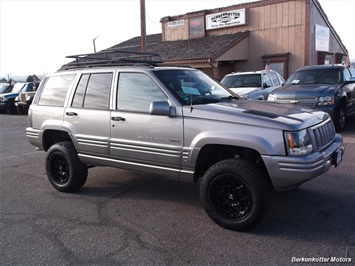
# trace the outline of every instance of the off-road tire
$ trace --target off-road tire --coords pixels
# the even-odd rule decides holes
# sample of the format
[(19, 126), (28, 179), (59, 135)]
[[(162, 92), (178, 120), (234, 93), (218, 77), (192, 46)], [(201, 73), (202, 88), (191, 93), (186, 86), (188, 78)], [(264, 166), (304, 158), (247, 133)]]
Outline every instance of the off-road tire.
[(341, 132), (344, 131), (346, 124), (347, 120), (346, 113), (346, 108), (344, 104), (342, 104), (335, 110), (334, 125), (337, 132)]
[(269, 209), (271, 202), (272, 187), (268, 175), (262, 171), (254, 163), (241, 159), (228, 159), (219, 162), (210, 167), (203, 177), (200, 186), (200, 197), (202, 205), (209, 216), (213, 221), (224, 228), (239, 231), (247, 230), (260, 222), (266, 214)]
[(18, 106), (16, 107), (18, 114), (23, 115), (27, 115), (28, 113), (28, 107), (26, 106)]
[(80, 189), (85, 183), (87, 179), (88, 171), (88, 167), (81, 162), (78, 157), (77, 152), (73, 144), (69, 141), (62, 141), (64, 142), (59, 142), (51, 146), (47, 152), (46, 161), (46, 170), (47, 176), (49, 180), (53, 187), (59, 191), (64, 192), (74, 192)]
[(7, 108), (7, 112), (12, 115), (18, 114), (16, 107), (13, 102), (10, 102)]

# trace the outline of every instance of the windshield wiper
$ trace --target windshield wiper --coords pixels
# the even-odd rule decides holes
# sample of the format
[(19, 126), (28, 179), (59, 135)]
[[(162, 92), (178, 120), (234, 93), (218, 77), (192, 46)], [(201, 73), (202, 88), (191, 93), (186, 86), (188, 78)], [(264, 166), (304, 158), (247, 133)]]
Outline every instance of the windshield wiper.
[(221, 100), (227, 100), (238, 99), (236, 100), (240, 99), (240, 96), (236, 95), (232, 96), (234, 95), (231, 95), (227, 97), (222, 97)]

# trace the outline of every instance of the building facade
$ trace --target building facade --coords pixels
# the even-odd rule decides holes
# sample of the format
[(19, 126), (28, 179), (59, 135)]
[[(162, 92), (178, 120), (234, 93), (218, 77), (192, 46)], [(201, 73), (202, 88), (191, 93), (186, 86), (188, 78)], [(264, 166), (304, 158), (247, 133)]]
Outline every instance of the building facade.
[[(261, 70), (268, 61), (271, 67), (286, 78), (297, 68), (308, 65), (343, 63), (349, 53), (340, 38), (330, 23), (318, 0), (265, 0), (256, 2), (241, 4), (209, 10), (196, 11), (181, 15), (165, 17), (161, 18), (162, 28), (162, 34), (147, 35), (146, 51), (160, 54), (165, 65), (186, 65), (200, 69), (219, 80), (227, 73), (239, 71)], [(133, 50), (140, 50), (140, 37), (137, 37), (110, 48)]]

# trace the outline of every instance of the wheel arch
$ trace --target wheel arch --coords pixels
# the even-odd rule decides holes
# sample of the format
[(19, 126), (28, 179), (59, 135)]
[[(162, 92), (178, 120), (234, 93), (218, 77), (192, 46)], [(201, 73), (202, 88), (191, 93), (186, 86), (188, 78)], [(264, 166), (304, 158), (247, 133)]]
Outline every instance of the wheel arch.
[(239, 158), (247, 160), (253, 163), (259, 167), (261, 171), (265, 172), (270, 182), (269, 174), (265, 165), (259, 152), (253, 149), (247, 147), (226, 145), (216, 144), (209, 144), (202, 147), (198, 155), (196, 162), (194, 176), (194, 182), (197, 182), (205, 173), (211, 166), (218, 162), (226, 159)]
[(42, 140), (43, 146), (44, 151), (48, 151), (48, 150), (53, 144), (64, 141), (71, 141), (74, 145), (74, 143), (71, 138), (71, 137), (68, 132), (64, 131), (49, 129), (48, 129), (43, 132)]

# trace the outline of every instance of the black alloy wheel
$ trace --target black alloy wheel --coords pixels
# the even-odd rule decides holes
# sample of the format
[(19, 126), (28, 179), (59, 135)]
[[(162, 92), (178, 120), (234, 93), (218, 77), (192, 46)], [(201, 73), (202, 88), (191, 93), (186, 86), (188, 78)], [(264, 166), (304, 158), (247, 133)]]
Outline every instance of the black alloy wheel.
[(253, 201), (251, 193), (247, 186), (238, 176), (229, 174), (222, 174), (213, 181), (210, 186), (210, 191), (209, 195), (211, 204), (219, 215), (225, 219), (238, 220), (242, 219), (248, 215), (252, 209)]
[(46, 170), (47, 176), (49, 180), (53, 187), (62, 192), (74, 192), (81, 188), (85, 183), (87, 179), (88, 171), (88, 167), (81, 162), (77, 154), (77, 152), (73, 144), (69, 141), (63, 141), (52, 145), (47, 152), (46, 163)]
[(202, 205), (211, 219), (220, 226), (230, 230), (243, 231), (248, 229), (259, 223), (266, 214), (269, 209), (271, 201), (272, 187), (270, 180), (267, 174), (259, 168), (256, 164), (246, 160), (240, 159), (227, 159), (217, 163), (210, 167), (202, 178), (200, 186), (200, 197)]

